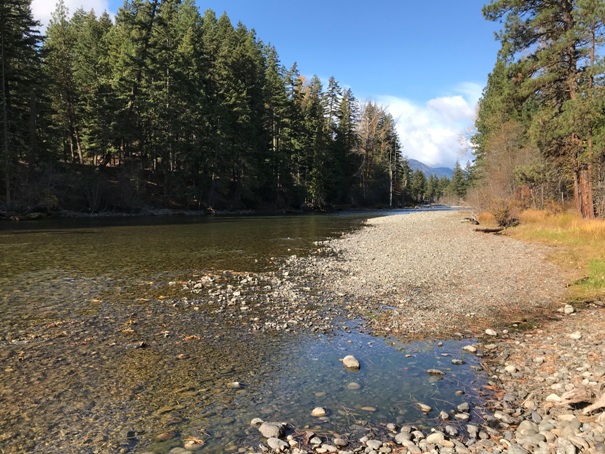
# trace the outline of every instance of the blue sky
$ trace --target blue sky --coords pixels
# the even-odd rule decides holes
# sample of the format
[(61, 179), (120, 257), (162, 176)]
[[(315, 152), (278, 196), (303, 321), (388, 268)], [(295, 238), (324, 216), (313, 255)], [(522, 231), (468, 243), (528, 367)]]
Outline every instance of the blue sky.
[[(386, 106), (396, 119), (404, 155), (434, 166), (453, 166), (457, 159), (464, 165), (470, 157), (465, 139), (472, 127), (476, 104), (495, 61), (499, 46), (493, 37), (500, 25), (483, 20), (480, 9), (489, 0), (308, 0), (301, 2), (286, 0), (196, 0), (201, 13), (211, 8), (219, 15), (225, 11), (235, 25), (239, 20), (249, 28), (254, 28), (261, 41), (275, 45), (283, 64), (288, 68), (296, 61), (302, 74), (308, 77), (316, 74), (326, 83), (331, 75), (344, 87), (351, 88), (357, 99), (374, 101)], [(120, 0), (64, 0), (71, 12), (81, 6), (88, 10), (115, 12), (124, 3)], [(54, 7), (53, 0), (33, 0), (32, 9), (38, 19), (47, 22)]]

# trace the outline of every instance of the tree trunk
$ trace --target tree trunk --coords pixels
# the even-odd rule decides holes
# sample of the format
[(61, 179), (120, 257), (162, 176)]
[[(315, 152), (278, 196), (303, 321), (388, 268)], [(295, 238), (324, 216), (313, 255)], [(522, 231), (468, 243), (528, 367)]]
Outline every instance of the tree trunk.
[(594, 219), (594, 202), (593, 204), (591, 165), (586, 165), (579, 169), (578, 181), (580, 192), (581, 214), (583, 218), (590, 219)]
[(0, 46), (1, 54), (2, 87), (3, 125), (3, 144), (5, 163), (5, 200), (7, 209), (10, 209), (11, 203), (10, 176), (10, 166), (11, 162), (10, 157), (9, 143), (8, 134), (9, 134), (8, 127), (8, 109), (7, 105), (8, 101), (8, 87), (6, 77), (6, 71), (4, 33), (2, 33), (2, 38)]

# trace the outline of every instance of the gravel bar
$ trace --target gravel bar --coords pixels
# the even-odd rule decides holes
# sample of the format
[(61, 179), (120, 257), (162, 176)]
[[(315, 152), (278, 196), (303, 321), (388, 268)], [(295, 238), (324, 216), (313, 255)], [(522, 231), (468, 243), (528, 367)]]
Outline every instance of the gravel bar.
[(351, 316), (356, 312), (365, 316), (374, 330), (403, 338), (473, 336), (480, 341), (469, 348), (480, 357), (489, 376), (488, 387), (495, 395), (484, 423), (479, 426), (472, 422), (461, 432), (447, 425), (447, 418), (428, 431), (407, 425), (400, 427), (385, 420), (385, 427), (392, 433), (378, 437), (365, 437), (348, 444), (337, 438), (322, 438), (309, 431), (303, 447), (289, 436), (281, 445), (269, 437), (267, 450), (298, 454), (314, 452), (363, 453), (499, 453), (503, 454), (554, 453), (605, 453), (605, 350), (605, 312), (601, 301), (588, 302), (578, 307), (563, 303), (568, 275), (547, 261), (548, 248), (520, 242), (502, 235), (488, 235), (474, 231), (474, 226), (463, 222), (464, 214), (460, 212), (420, 212), (368, 220), (366, 228), (330, 242), (327, 246), (334, 254), (309, 259), (324, 285), (343, 297)]
[(546, 260), (547, 248), (521, 242), (504, 236), (476, 232), (473, 225), (464, 221), (465, 212), (431, 211), (381, 217), (368, 220), (366, 228), (332, 241), (329, 246), (337, 255), (321, 268), (329, 270), (325, 273), (324, 285), (356, 302), (355, 306), (371, 314), (369, 324), (375, 330), (410, 338), (447, 337), (455, 333), (480, 334), (488, 327), (497, 327), (515, 322), (519, 325), (528, 323), (561, 300), (567, 280), (562, 271)]

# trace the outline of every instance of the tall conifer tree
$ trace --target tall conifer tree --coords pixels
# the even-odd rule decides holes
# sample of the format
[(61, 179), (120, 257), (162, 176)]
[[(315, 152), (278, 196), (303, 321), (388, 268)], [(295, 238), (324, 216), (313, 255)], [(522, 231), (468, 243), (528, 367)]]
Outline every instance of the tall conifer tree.
[(39, 50), (42, 39), (38, 31), (39, 23), (32, 18), (30, 0), (5, 0), (0, 3), (0, 96), (2, 123), (2, 154), (1, 165), (3, 169), (5, 204), (10, 208), (12, 204), (12, 197), (17, 159), (27, 157), (31, 167), (38, 155), (38, 125), (37, 118), (39, 111), (37, 104), (42, 92), (41, 60)]

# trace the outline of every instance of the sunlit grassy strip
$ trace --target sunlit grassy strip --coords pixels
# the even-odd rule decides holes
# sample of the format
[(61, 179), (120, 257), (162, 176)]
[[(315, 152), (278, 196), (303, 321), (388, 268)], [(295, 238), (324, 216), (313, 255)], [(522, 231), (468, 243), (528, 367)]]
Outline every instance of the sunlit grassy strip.
[(603, 260), (594, 259), (589, 261), (588, 268), (588, 276), (577, 283), (579, 285), (587, 289), (605, 289), (605, 261)]
[(569, 299), (575, 301), (582, 301), (601, 300), (605, 299), (605, 220), (584, 220), (572, 213), (551, 214), (545, 211), (527, 210), (520, 215), (521, 225), (511, 231), (511, 235), (523, 239), (542, 242), (546, 244), (556, 246), (552, 258), (558, 265), (573, 272), (578, 277), (575, 281), (570, 283), (569, 294)]

